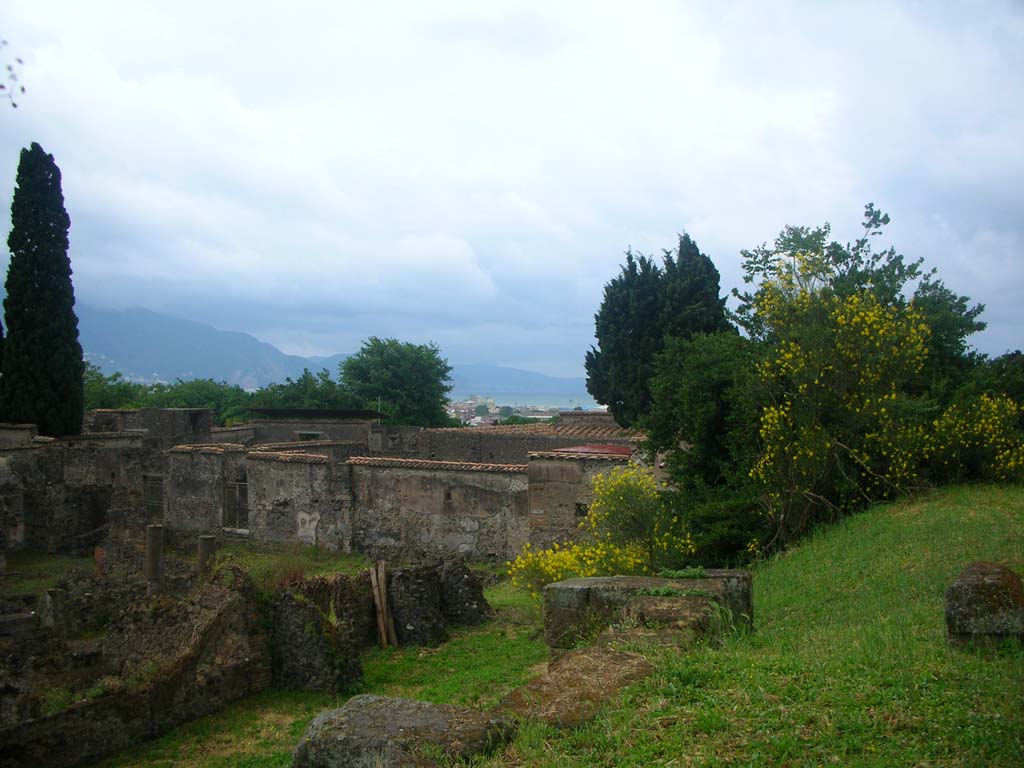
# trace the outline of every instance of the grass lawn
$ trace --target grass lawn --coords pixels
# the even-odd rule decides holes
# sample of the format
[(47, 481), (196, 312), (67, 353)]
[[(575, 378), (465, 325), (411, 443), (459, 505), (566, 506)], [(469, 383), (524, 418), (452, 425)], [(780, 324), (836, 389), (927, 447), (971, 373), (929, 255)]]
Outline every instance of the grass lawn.
[[(529, 724), (508, 747), (481, 764), (492, 766), (946, 766), (1024, 766), (1024, 649), (1016, 646), (983, 650), (950, 650), (945, 640), (943, 592), (967, 562), (990, 559), (1024, 571), (1024, 488), (976, 486), (943, 489), (924, 499), (876, 508), (825, 530), (793, 550), (756, 567), (755, 576), (755, 632), (681, 654), (666, 651), (654, 657), (656, 675), (635, 686), (591, 724), (569, 733)], [(499, 611), (497, 619), (484, 627), (459, 631), (440, 649), (371, 650), (364, 658), (364, 691), (486, 707), (531, 674), (546, 657), (536, 608), (501, 583), (487, 593)], [(237, 703), (226, 711), (181, 727), (155, 742), (121, 754), (102, 766), (288, 766), (292, 749), (313, 715), (344, 700), (320, 695), (270, 692)]]
[(78, 557), (66, 555), (54, 555), (20, 552), (7, 553), (6, 562), (7, 575), (0, 579), (0, 596), (5, 595), (30, 594), (40, 595), (51, 588), (71, 570), (80, 569), (92, 574), (94, 567), (94, 557)]

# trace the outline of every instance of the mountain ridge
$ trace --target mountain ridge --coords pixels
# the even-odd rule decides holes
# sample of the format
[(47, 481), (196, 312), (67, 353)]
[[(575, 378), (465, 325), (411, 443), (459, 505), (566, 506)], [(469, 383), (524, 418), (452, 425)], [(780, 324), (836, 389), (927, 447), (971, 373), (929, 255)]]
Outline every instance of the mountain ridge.
[[(97, 366), (107, 375), (118, 372), (130, 380), (150, 382), (209, 378), (253, 389), (297, 378), (307, 368), (315, 372), (325, 368), (334, 376), (348, 353), (306, 357), (284, 353), (273, 345), (244, 332), (220, 330), (209, 324), (141, 308), (115, 310), (80, 304), (76, 307), (81, 342), (86, 360)], [(484, 363), (465, 363), (452, 365), (453, 400), (477, 394), (485, 396), (546, 396), (586, 403), (589, 399), (583, 378), (555, 377), (527, 370)]]

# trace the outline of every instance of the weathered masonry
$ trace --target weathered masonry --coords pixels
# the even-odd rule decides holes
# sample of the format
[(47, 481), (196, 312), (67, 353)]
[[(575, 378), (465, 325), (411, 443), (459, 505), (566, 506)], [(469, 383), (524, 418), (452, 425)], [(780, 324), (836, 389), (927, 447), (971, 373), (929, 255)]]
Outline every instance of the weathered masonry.
[(590, 482), (594, 474), (630, 460), (638, 434), (620, 429), (604, 414), (565, 414), (558, 425), (454, 429), (429, 429), (381, 426), (370, 422), (320, 419), (260, 420), (227, 429), (212, 429), (209, 411), (188, 409), (90, 411), (82, 437), (59, 440), (38, 437), (31, 425), (0, 425), (0, 535), (4, 549), (72, 550), (89, 548), (112, 528), (131, 534), (157, 521), (185, 538), (205, 532), (269, 542), (296, 542), (384, 556), (462, 555), (477, 558), (507, 559), (529, 542), (541, 544), (572, 537), (588, 507)]

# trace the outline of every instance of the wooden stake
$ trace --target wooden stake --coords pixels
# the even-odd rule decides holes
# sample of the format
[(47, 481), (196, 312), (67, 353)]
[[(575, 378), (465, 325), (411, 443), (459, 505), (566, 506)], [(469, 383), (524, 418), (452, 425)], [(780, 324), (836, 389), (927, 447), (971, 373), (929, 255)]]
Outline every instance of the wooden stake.
[(375, 566), (370, 568), (371, 588), (374, 602), (377, 626), (378, 639), (379, 645), (383, 648), (388, 647), (388, 635), (386, 622), (383, 607), (376, 568)]
[(378, 582), (380, 586), (382, 597), (382, 605), (385, 622), (385, 626), (388, 640), (391, 645), (397, 646), (399, 645), (395, 628), (393, 616), (388, 603), (386, 565), (385, 561), (382, 560), (377, 562), (378, 576)]

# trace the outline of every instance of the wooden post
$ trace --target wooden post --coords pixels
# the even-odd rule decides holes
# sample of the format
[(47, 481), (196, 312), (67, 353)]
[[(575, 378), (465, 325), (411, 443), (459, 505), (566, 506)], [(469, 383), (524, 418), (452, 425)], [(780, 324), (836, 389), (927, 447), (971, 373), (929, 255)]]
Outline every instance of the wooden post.
[(162, 525), (152, 524), (147, 526), (146, 533), (144, 563), (144, 571), (147, 581), (149, 594), (158, 594), (161, 590), (163, 536), (164, 530)]
[(376, 566), (371, 566), (370, 572), (371, 588), (374, 603), (377, 627), (378, 641), (379, 645), (383, 648), (388, 647), (388, 635), (377, 571)]
[(388, 586), (385, 560), (377, 561), (378, 579), (382, 596), (382, 606), (387, 637), (390, 644), (395, 646), (399, 645), (396, 633), (393, 616), (389, 606), (388, 595)]

